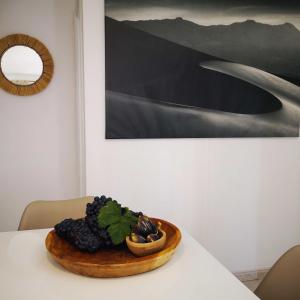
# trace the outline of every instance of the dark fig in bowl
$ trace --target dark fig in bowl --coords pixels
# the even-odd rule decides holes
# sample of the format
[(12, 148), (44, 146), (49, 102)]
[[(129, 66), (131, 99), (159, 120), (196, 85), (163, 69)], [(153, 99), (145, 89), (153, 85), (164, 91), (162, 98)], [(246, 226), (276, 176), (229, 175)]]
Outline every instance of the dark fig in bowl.
[(134, 226), (133, 231), (135, 233), (144, 237), (145, 238), (150, 234), (157, 234), (158, 232), (158, 230), (155, 224), (152, 223), (150, 219), (146, 216), (142, 215), (144, 216), (139, 216), (137, 224)]
[(160, 239), (161, 236), (158, 234), (149, 234), (146, 239), (147, 242), (153, 242), (159, 239)]
[(130, 236), (130, 240), (133, 242), (138, 243), (146, 243), (147, 241), (144, 237), (133, 232), (132, 232)]

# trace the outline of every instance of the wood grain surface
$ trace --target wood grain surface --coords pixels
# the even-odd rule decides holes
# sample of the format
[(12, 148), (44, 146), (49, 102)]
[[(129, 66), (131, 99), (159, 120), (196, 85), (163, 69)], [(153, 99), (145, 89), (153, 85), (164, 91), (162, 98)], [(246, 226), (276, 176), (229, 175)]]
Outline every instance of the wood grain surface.
[(72, 272), (86, 276), (107, 278), (108, 277), (120, 277), (138, 274), (153, 270), (168, 262), (174, 253), (181, 239), (181, 234), (178, 228), (174, 225), (166, 221), (154, 218), (150, 218), (155, 222), (162, 222), (162, 230), (166, 231), (167, 240), (164, 248), (160, 251), (154, 254), (142, 257), (136, 257), (129, 251), (125, 244), (117, 249), (106, 249), (100, 250), (93, 254), (81, 251), (77, 249), (56, 234), (54, 230), (48, 233), (45, 243), (48, 250), (51, 254), (55, 261), (61, 265), (66, 269)]

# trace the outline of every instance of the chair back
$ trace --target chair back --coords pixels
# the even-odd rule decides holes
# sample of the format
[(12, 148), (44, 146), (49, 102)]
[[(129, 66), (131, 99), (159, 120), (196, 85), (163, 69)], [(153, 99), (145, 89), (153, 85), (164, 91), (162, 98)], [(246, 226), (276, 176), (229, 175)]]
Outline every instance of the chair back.
[(294, 247), (289, 250), (275, 263), (271, 269), (264, 278), (254, 293), (262, 300), (300, 300), (300, 245)]
[(93, 196), (86, 196), (88, 197), (79, 198), (68, 200), (46, 201), (34, 201), (28, 204), (23, 213), (19, 225), (18, 230), (41, 229), (46, 228), (50, 228), (64, 219), (69, 218), (77, 219), (85, 216), (86, 204), (93, 201)]

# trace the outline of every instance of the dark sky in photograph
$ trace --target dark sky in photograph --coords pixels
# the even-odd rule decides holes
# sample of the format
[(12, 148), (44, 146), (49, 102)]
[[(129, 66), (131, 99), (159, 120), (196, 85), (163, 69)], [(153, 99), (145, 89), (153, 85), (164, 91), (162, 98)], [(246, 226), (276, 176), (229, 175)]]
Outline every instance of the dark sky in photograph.
[(300, 1), (288, 0), (283, 1), (265, 0), (105, 0), (106, 15), (118, 20), (138, 20), (175, 18), (180, 17), (202, 25), (229, 24), (244, 21), (248, 19), (252, 19), (258, 22), (273, 24), (280, 24), (288, 22), (294, 24), (300, 31)]
[(265, 6), (265, 5), (269, 6), (288, 7), (296, 6), (300, 7), (299, 1), (291, 0), (105, 0), (106, 4), (130, 5), (134, 4), (135, 5), (161, 5), (176, 6), (184, 4), (197, 5), (224, 5), (234, 7), (234, 6), (249, 5)]

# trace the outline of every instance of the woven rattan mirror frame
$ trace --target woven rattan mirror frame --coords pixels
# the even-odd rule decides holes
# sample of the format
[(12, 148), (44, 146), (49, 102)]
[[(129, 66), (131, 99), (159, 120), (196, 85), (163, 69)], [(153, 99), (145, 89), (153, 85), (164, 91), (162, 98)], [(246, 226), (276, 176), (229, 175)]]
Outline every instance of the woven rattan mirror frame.
[(8, 80), (2, 72), (0, 63), (0, 87), (6, 91), (12, 94), (22, 96), (27, 96), (39, 93), (47, 87), (51, 80), (53, 75), (54, 65), (52, 57), (50, 53), (44, 44), (35, 38), (28, 35), (22, 34), (12, 34), (0, 39), (0, 62), (3, 55), (8, 49), (14, 46), (20, 46), (20, 45), (29, 47), (38, 53), (43, 63), (43, 70), (42, 74), (39, 79), (35, 82), (29, 85), (19, 85), (12, 82)]

